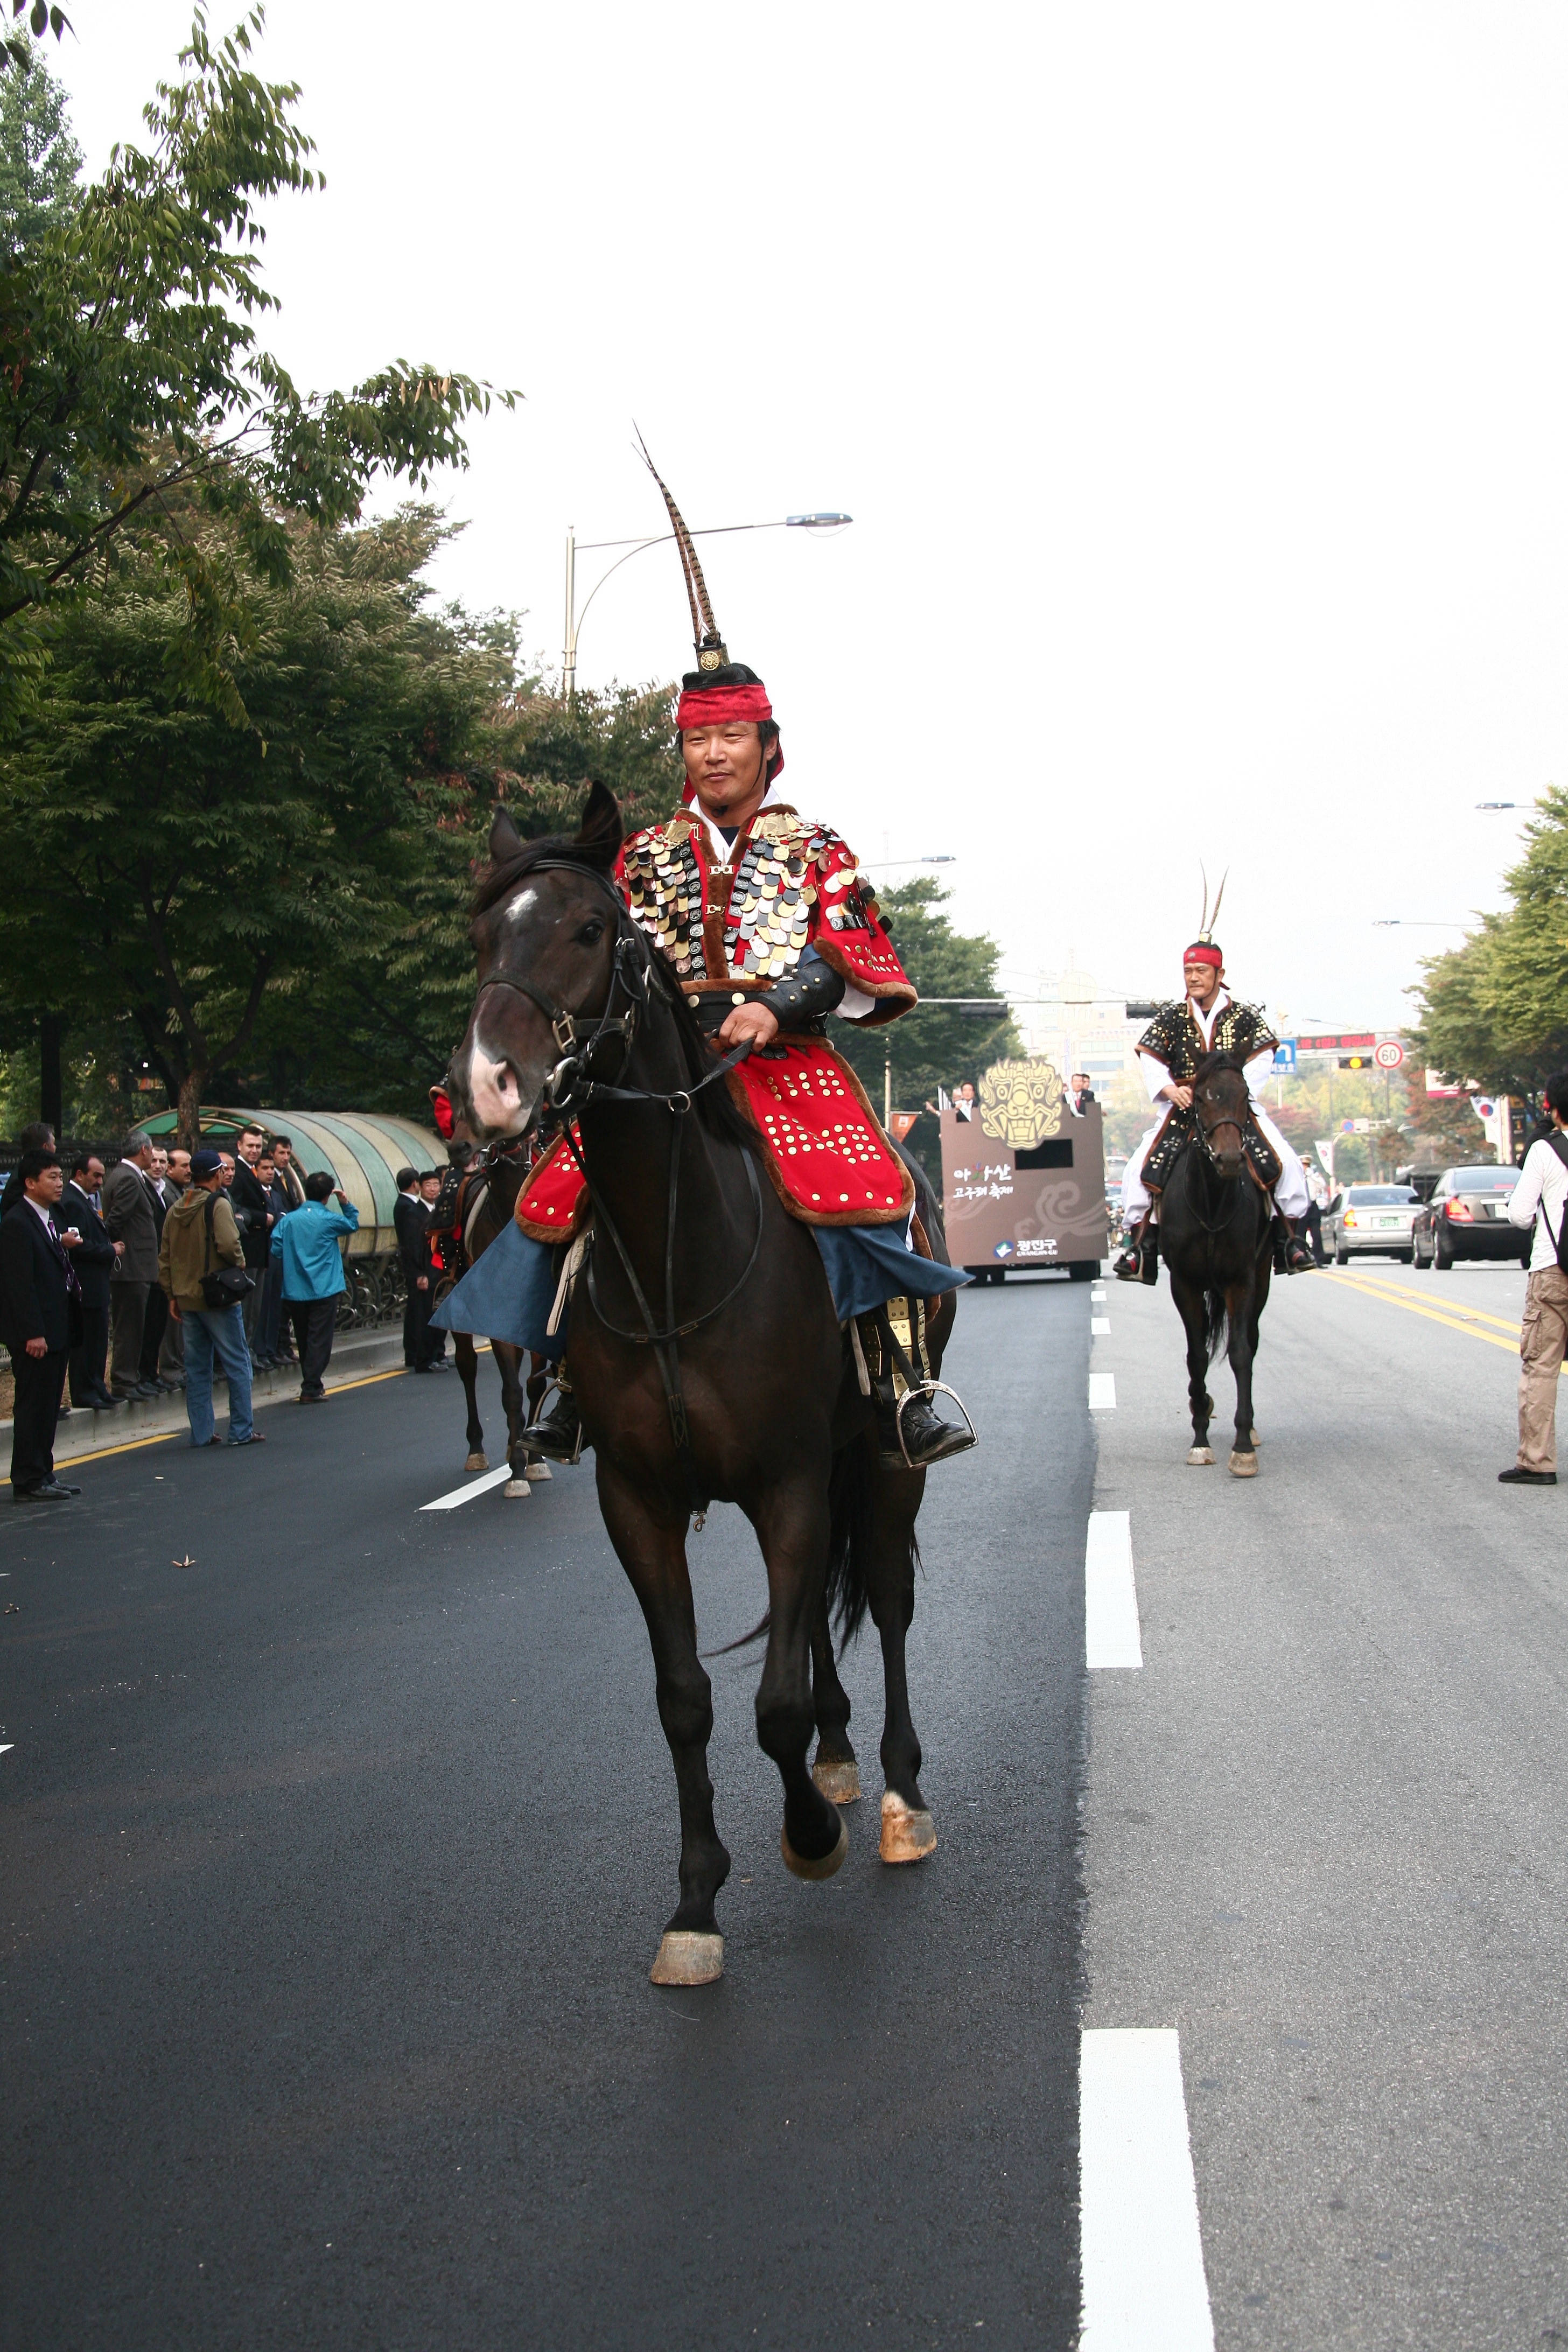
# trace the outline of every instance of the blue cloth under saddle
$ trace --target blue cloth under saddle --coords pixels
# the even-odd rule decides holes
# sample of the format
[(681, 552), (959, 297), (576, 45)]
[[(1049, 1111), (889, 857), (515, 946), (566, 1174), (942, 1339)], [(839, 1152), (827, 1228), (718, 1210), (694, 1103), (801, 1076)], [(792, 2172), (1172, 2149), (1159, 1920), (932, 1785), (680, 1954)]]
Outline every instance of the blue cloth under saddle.
[[(555, 1360), (565, 1345), (564, 1328), (551, 1337), (546, 1329), (560, 1280), (561, 1248), (529, 1239), (510, 1222), (429, 1318), (431, 1326), (502, 1340)], [(897, 1227), (810, 1227), (821, 1254), (838, 1319), (842, 1322), (899, 1296), (935, 1297), (971, 1280), (964, 1272), (920, 1256), (906, 1246)]]

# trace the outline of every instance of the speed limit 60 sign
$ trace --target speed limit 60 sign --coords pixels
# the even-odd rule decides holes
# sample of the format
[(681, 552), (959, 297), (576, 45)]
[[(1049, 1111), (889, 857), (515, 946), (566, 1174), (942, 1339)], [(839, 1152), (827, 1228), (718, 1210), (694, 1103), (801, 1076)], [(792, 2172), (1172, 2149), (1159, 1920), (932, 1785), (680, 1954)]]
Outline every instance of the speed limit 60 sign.
[(1399, 1042), (1394, 1040), (1385, 1040), (1377, 1044), (1374, 1049), (1373, 1058), (1377, 1066), (1384, 1071), (1392, 1071), (1401, 1066), (1405, 1058), (1405, 1049)]

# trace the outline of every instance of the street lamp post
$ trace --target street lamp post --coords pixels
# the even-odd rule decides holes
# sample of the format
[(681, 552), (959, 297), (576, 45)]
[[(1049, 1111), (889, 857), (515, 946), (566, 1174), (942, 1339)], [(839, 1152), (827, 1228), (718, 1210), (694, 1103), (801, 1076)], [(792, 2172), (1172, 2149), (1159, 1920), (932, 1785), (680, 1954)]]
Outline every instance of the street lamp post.
[[(614, 572), (647, 547), (674, 541), (673, 532), (663, 532), (642, 538), (581, 543), (583, 551), (600, 551), (616, 547), (625, 550), (597, 580), (578, 614), (575, 599), (575, 560), (579, 548), (573, 525), (567, 532), (565, 562), (565, 617), (563, 672), (563, 693), (568, 701), (574, 699), (580, 626), (594, 598)], [(784, 527), (831, 533), (847, 526), (854, 519), (846, 513), (826, 511), (791, 515), (770, 522), (707, 528), (689, 534), (694, 538)]]

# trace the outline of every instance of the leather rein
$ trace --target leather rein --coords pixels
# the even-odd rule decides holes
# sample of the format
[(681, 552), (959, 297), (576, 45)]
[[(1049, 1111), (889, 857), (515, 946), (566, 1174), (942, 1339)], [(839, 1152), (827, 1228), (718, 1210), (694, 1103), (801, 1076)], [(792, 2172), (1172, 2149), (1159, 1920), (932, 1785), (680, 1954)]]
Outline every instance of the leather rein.
[[(558, 869), (588, 877), (604, 888), (613, 906), (616, 940), (604, 1012), (584, 1020), (582, 1010), (558, 1007), (528, 982), (496, 974), (479, 988), (506, 987), (527, 997), (546, 1018), (562, 1057), (544, 1084), (544, 1099), (584, 1182), (595, 1223), (607, 1235), (622, 1265), (643, 1327), (640, 1330), (616, 1325), (604, 1310), (597, 1289), (590, 1234), (586, 1267), (589, 1299), (602, 1324), (617, 1337), (651, 1349), (664, 1388), (674, 1444), (685, 1475), (690, 1507), (700, 1524), (709, 1504), (698, 1482), (679, 1366), (678, 1342), (710, 1323), (738, 1295), (756, 1266), (765, 1225), (762, 1195), (753, 1154), (743, 1152), (755, 1222), (755, 1234), (742, 1273), (719, 1300), (700, 1314), (677, 1323), (674, 1290), (674, 1263), (683, 1124), (698, 1096), (737, 1066), (752, 1050), (748, 1041), (690, 1085), (669, 1092), (610, 1084), (593, 1076), (594, 1053), (607, 1041), (622, 1045), (624, 1067), (650, 1001), (650, 984), (662, 987), (647, 939), (631, 920), (613, 884), (595, 867), (566, 856), (539, 860), (530, 873)], [(574, 1127), (581, 1112), (595, 1105), (661, 1106), (671, 1118), (665, 1253), (665, 1323), (659, 1328), (624, 1240), (593, 1181)], [(625, 1012), (615, 1013), (617, 990), (625, 999)]]

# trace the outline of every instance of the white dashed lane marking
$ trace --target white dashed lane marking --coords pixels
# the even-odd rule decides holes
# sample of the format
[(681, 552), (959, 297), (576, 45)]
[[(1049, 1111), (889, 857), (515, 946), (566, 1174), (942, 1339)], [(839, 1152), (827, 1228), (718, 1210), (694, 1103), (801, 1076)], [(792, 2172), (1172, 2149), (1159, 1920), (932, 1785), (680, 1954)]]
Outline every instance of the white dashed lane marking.
[(504, 1466), (471, 1479), (459, 1487), (421, 1507), (423, 1511), (450, 1510), (459, 1507), (471, 1499), (505, 1483), (512, 1475), (509, 1466)]
[(1091, 1317), (1091, 1336), (1109, 1335), (1111, 1328), (1109, 1317)]
[(1141, 1669), (1143, 1664), (1130, 1528), (1129, 1511), (1096, 1511), (1089, 1516), (1085, 1560), (1085, 1661), (1089, 1669)]
[(1092, 1411), (1115, 1409), (1116, 1404), (1115, 1380), (1111, 1372), (1089, 1372), (1089, 1409)]
[(1173, 2030), (1093, 2030), (1083, 2032), (1080, 2049), (1080, 2169), (1082, 2320), (1080, 2352), (1211, 2352), (1214, 2340), (1181, 2072), (1178, 2033)]

